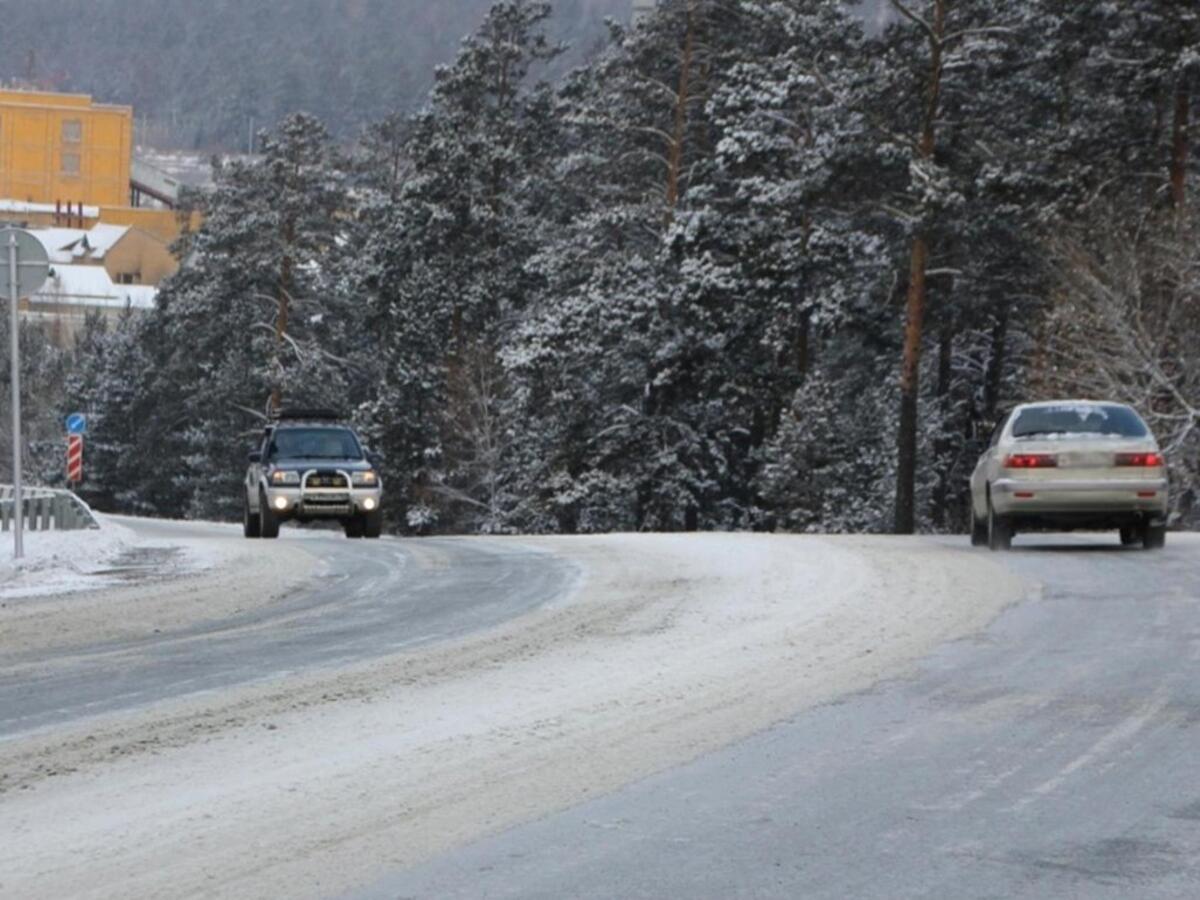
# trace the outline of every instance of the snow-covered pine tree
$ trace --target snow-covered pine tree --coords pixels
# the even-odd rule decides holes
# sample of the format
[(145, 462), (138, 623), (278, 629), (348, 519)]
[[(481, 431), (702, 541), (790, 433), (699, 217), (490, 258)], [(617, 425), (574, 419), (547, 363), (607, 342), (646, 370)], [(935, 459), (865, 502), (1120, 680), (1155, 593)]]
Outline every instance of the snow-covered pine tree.
[[(341, 249), (339, 216), (347, 207), (342, 174), (324, 127), (313, 118), (298, 113), (261, 137), (262, 158), (233, 163), (219, 172), (216, 190), (207, 198), (205, 225), (192, 237), (186, 264), (162, 287), (158, 309), (133, 331), (138, 347), (126, 349), (134, 357), (128, 377), (137, 380), (133, 392), (146, 416), (137, 431), (134, 452), (146, 469), (140, 484), (175, 485), (180, 495), (167, 494), (156, 513), (230, 517), (240, 514), (237, 486), (244, 469), (245, 455), (272, 402), (342, 405), (349, 395), (344, 361), (361, 335), (360, 319), (335, 274)], [(163, 487), (142, 489), (139, 496), (158, 496)], [(110, 404), (111, 416), (124, 413)]]
[(889, 0), (898, 15), (896, 21), (868, 45), (860, 61), (863, 68), (859, 82), (843, 87), (829, 79), (830, 88), (844, 105), (865, 115), (878, 133), (879, 180), (871, 198), (883, 234), (895, 248), (905, 300), (897, 455), (895, 530), (912, 533), (918, 522), (916, 491), (918, 465), (920, 374), (930, 291), (951, 291), (954, 273), (951, 243), (969, 192), (987, 161), (989, 119), (978, 112), (992, 105), (994, 95), (1007, 89), (1004, 79), (1010, 48), (1019, 41), (1023, 18), (1018, 4), (989, 0), (924, 0), (917, 2)]
[[(557, 130), (550, 87), (534, 80), (538, 71), (562, 51), (545, 36), (549, 4), (532, 0), (503, 0), (494, 4), (478, 31), (466, 39), (454, 63), (438, 71), (428, 106), (409, 123), (405, 143), (406, 177), (373, 221), (362, 282), (370, 298), (370, 314), (378, 334), (378, 392), (362, 410), (363, 424), (387, 453), (387, 473), (402, 517), (411, 506), (422, 524), (435, 514), (444, 527), (468, 530), (503, 528), (508, 502), (498, 509), (500, 469), (492, 443), (480, 443), (480, 416), (491, 422), (503, 413), (506, 380), (492, 377), (498, 366), (493, 348), (527, 304), (533, 285), (524, 263), (540, 244), (547, 217), (557, 202), (549, 180), (557, 159)], [(474, 389), (489, 384), (485, 397)]]
[(522, 477), (535, 499), (534, 526), (568, 531), (613, 528), (685, 528), (735, 522), (740, 514), (726, 509), (729, 439), (745, 445), (742, 426), (712, 387), (721, 381), (720, 321), (699, 297), (689, 297), (680, 277), (685, 255), (672, 250), (667, 237), (682, 226), (690, 202), (707, 177), (717, 139), (706, 104), (737, 57), (747, 52), (742, 5), (710, 0), (671, 0), (631, 32), (615, 28), (612, 44), (591, 66), (572, 75), (560, 95), (570, 132), (561, 190), (572, 218), (531, 263), (546, 288), (505, 353), (537, 451), (527, 454), (532, 466)]

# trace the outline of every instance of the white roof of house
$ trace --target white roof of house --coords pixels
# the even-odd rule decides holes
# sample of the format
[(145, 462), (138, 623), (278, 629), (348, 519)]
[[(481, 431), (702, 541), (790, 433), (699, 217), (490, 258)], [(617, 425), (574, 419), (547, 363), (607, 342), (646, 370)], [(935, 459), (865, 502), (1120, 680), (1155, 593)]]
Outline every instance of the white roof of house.
[(100, 223), (94, 226), (87, 232), (86, 241), (92, 247), (95, 258), (103, 258), (106, 253), (129, 232), (130, 227)]
[(38, 228), (29, 230), (43, 245), (51, 262), (71, 263), (73, 258), (70, 250), (63, 250), (81, 239), (87, 232), (78, 229), (56, 228)]
[(31, 298), (31, 305), (35, 306), (39, 303), (48, 303), (97, 308), (130, 308), (143, 310), (154, 308), (158, 288), (150, 286), (114, 284), (105, 269), (101, 266), (89, 265), (61, 264), (52, 264), (50, 276), (41, 290)]
[(52, 263), (63, 263), (68, 264), (84, 260), (102, 261), (107, 253), (130, 230), (128, 226), (98, 224), (88, 230), (52, 227), (48, 228), (34, 228), (28, 229), (44, 246)]

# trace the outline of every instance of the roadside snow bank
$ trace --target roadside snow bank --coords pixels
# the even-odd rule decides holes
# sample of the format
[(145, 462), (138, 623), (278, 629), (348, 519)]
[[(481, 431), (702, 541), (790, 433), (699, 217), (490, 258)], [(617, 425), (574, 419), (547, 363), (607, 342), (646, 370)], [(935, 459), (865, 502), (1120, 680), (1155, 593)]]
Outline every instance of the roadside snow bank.
[(36, 532), (26, 537), (27, 560), (13, 567), (10, 550), (0, 563), (0, 665), (48, 658), (52, 654), (119, 641), (131, 641), (178, 633), (272, 606), (307, 583), (320, 561), (303, 541), (278, 541), (278, 547), (244, 540), (240, 526), (202, 522), (170, 523), (97, 514), (101, 529), (76, 532)]
[(0, 533), (0, 598), (6, 600), (91, 589), (105, 584), (102, 575), (124, 553), (137, 544), (136, 534), (104, 515), (95, 513), (99, 528), (74, 531), (27, 531), (24, 536), (24, 558), (18, 561), (13, 559), (13, 532)]

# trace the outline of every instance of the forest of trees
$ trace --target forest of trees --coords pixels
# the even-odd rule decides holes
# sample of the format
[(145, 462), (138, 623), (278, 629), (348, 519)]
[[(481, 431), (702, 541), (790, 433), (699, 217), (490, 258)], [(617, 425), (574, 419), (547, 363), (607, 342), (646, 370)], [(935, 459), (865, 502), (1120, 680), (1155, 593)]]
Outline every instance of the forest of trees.
[(184, 268), (163, 289), (157, 310), (107, 334), (97, 325), (81, 341), (59, 408), (91, 411), (89, 497), (104, 507), (154, 515), (237, 518), (245, 455), (275, 393), (285, 402), (343, 407), (384, 459), (392, 527), (403, 532), (566, 532), (723, 528), (811, 531), (965, 530), (967, 478), (992, 425), (1015, 401), (1083, 394), (1133, 402), (1146, 413), (1171, 458), (1179, 521), (1196, 525), (1200, 464), (1200, 218), (1196, 212), (1194, 130), (1200, 87), (1200, 11), (1169, 0), (1086, 5), (1058, 0), (894, 0), (895, 24), (876, 32), (840, 0), (667, 0), (643, 27), (614, 30), (606, 46), (561, 79), (548, 80), (561, 50), (547, 35), (550, 7), (534, 0), (502, 0), (437, 79), (421, 112), (380, 119), (350, 148), (313, 115), (293, 114), (262, 138), (262, 159), (225, 166), (205, 204), (206, 225), (186, 240)]

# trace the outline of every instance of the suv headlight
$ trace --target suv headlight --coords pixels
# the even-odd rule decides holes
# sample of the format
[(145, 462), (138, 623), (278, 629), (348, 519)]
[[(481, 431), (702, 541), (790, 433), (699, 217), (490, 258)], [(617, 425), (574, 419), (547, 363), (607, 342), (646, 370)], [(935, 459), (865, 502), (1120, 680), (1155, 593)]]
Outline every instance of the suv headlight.
[(276, 470), (271, 475), (271, 482), (275, 485), (300, 485), (300, 473), (295, 471)]
[(352, 485), (360, 487), (375, 487), (379, 482), (376, 471), (370, 470), (369, 471), (357, 472), (352, 473)]

